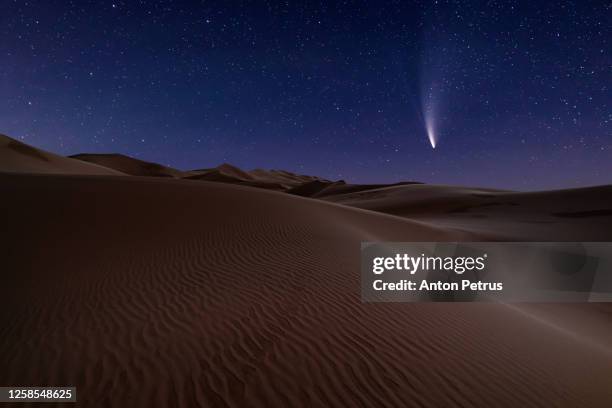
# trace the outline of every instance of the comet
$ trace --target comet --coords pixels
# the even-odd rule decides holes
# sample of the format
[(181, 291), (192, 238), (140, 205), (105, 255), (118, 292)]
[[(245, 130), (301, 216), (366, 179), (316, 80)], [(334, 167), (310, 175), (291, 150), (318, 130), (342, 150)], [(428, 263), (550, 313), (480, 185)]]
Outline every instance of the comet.
[(430, 143), (433, 149), (436, 149), (437, 140), (436, 125), (435, 116), (432, 108), (430, 106), (430, 109), (426, 109), (423, 114), (424, 118), (425, 125), (425, 129)]
[(430, 121), (426, 122), (426, 129), (429, 140), (432, 147), (434, 150), (436, 147), (436, 140), (435, 131), (433, 127), (433, 123), (429, 123), (429, 122)]
[(427, 135), (432, 148), (435, 149), (438, 141), (436, 114), (435, 104), (434, 91), (435, 86), (432, 85), (423, 95), (421, 102), (422, 114)]

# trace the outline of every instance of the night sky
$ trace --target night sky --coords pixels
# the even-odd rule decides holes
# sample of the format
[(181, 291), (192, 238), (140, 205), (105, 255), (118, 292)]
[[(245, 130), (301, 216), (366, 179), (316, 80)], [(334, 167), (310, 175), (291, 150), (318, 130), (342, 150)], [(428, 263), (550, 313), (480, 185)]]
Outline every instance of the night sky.
[[(609, 1), (537, 1), (337, 2), (59, 1), (0, 1), (0, 132), (41, 148), (65, 155), (86, 152), (117, 152), (183, 169), (213, 167), (225, 161), (246, 169), (275, 168), (353, 182), (391, 182), (406, 180), (527, 190), (612, 183), (612, 109), (611, 7)], [(438, 140), (436, 150), (431, 147), (424, 123), (428, 116), (434, 124)]]

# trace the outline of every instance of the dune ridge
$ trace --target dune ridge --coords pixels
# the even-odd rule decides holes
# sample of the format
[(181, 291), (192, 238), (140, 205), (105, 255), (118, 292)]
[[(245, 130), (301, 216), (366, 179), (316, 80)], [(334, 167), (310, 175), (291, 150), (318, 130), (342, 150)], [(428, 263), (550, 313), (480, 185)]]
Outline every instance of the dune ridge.
[(35, 148), (5, 135), (0, 134), (0, 172), (23, 173), (71, 174), (75, 174), (90, 175), (94, 174), (103, 175), (123, 175), (123, 173), (97, 164), (87, 163), (57, 155), (43, 150)]
[(163, 177), (174, 177), (176, 178), (184, 176), (184, 172), (170, 167), (151, 162), (144, 161), (120, 154), (77, 154), (68, 157), (88, 163), (92, 163), (119, 171), (126, 174), (138, 176)]

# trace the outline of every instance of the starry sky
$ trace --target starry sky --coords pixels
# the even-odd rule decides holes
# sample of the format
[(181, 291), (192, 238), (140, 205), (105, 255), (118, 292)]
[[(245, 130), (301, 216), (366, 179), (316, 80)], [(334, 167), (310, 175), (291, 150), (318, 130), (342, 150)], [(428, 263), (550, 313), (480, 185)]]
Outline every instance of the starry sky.
[[(86, 152), (117, 152), (183, 169), (212, 167), (227, 161), (242, 168), (274, 168), (354, 182), (393, 182), (403, 180), (527, 190), (570, 187), (612, 183), (612, 109), (611, 6), (609, 1), (369, 1), (325, 2), (259, 1), (0, 1), (0, 132), (41, 148), (65, 155)], [(438, 142), (432, 150), (424, 122), (429, 115), (435, 124)]]

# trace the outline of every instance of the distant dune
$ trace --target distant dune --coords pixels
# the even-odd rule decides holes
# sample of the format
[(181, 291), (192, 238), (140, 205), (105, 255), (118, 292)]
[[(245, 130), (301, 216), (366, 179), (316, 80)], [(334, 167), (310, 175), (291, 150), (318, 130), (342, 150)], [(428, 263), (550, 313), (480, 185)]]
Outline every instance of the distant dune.
[(443, 228), (454, 228), (490, 236), (500, 240), (535, 241), (607, 241), (612, 239), (612, 186), (605, 186), (538, 192), (519, 192), (437, 185), (401, 185), (379, 188), (366, 191), (323, 197), (328, 201), (417, 220)]
[(232, 165), (225, 163), (215, 168), (189, 171), (184, 177), (188, 179), (221, 182), (225, 183), (242, 185), (278, 191), (287, 191), (303, 184), (318, 181), (329, 183), (329, 181), (309, 176), (299, 175), (285, 171), (256, 169), (248, 172), (240, 169)]
[(119, 171), (126, 174), (140, 176), (163, 177), (173, 177), (178, 178), (184, 175), (182, 171), (155, 163), (140, 160), (127, 156), (119, 154), (78, 154), (69, 157), (71, 158), (99, 165)]
[[(11, 169), (23, 169), (20, 173), (0, 171), (0, 213), (4, 215), (1, 233), (3, 256), (0, 291), (0, 385), (75, 385), (80, 406), (132, 407), (602, 407), (612, 407), (612, 310), (608, 304), (525, 305), (485, 304), (363, 304), (360, 299), (359, 250), (361, 241), (436, 241), (503, 240), (520, 233), (521, 237), (554, 240), (574, 237), (611, 240), (612, 228), (605, 204), (609, 202), (609, 187), (538, 193), (517, 193), (443, 186), (409, 185), (361, 187), (283, 172), (246, 172), (228, 165), (198, 172), (231, 178), (230, 182), (154, 177), (49, 174), (13, 160)], [(257, 188), (241, 182), (277, 183), (281, 191)], [(0, 147), (0, 158), (13, 156), (6, 144)], [(91, 164), (66, 158), (88, 168)], [(513, 219), (521, 226), (512, 231)]]
[(113, 175), (122, 175), (122, 173), (96, 164), (86, 163), (54, 154), (28, 145), (4, 135), (0, 134), (0, 172), (33, 173), (58, 174)]

